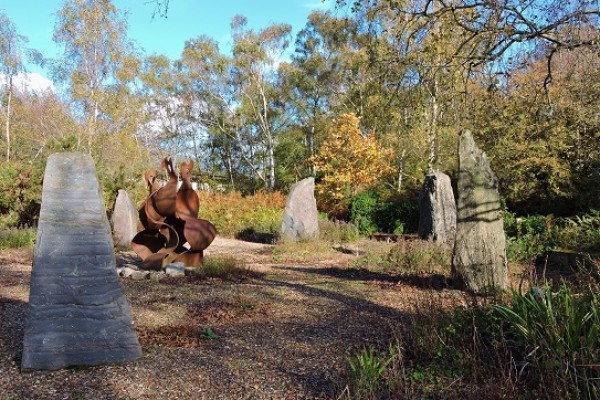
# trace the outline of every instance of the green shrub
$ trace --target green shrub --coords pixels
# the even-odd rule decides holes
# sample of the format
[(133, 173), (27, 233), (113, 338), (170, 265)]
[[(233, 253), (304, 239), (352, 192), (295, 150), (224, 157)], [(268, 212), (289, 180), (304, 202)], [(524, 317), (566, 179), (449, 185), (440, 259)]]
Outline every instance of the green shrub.
[(358, 228), (360, 233), (367, 235), (380, 230), (376, 221), (376, 214), (380, 207), (378, 194), (374, 190), (370, 190), (361, 193), (353, 197), (350, 204), (350, 219)]
[(555, 246), (555, 234), (556, 230), (552, 215), (546, 216), (536, 215), (520, 218), (514, 218), (514, 214), (505, 213), (504, 219), (508, 224), (504, 231), (511, 234), (507, 238), (507, 256), (510, 261), (525, 262), (531, 262), (541, 255)]
[(401, 227), (403, 233), (416, 233), (418, 229), (419, 217), (419, 207), (417, 199), (409, 199), (401, 197), (392, 197), (383, 203), (377, 214), (377, 220), (382, 232), (392, 233)]
[(589, 213), (568, 218), (555, 218), (551, 215), (547, 216), (534, 215), (517, 219), (513, 213), (504, 212), (505, 231), (507, 236), (507, 254), (510, 261), (532, 261), (548, 250), (559, 248), (565, 250), (600, 253), (600, 211), (592, 210)]
[(18, 226), (22, 224), (31, 225), (35, 222), (39, 214), (41, 199), (41, 184), (44, 164), (40, 163), (30, 165), (12, 161), (0, 163), (0, 200), (0, 228), (6, 228)]
[(372, 189), (358, 194), (351, 199), (350, 208), (350, 219), (358, 228), (360, 233), (366, 235), (376, 232), (394, 233), (392, 232), (413, 233), (417, 231), (419, 215), (418, 205), (416, 201), (393, 196), (384, 199), (378, 192)]
[(563, 218), (558, 220), (554, 239), (557, 246), (566, 249), (589, 252), (600, 253), (600, 210), (591, 210), (589, 213), (569, 218)]
[(36, 229), (31, 228), (29, 229), (12, 229), (0, 231), (0, 251), (5, 250), (11, 248), (33, 248), (35, 243), (36, 235)]

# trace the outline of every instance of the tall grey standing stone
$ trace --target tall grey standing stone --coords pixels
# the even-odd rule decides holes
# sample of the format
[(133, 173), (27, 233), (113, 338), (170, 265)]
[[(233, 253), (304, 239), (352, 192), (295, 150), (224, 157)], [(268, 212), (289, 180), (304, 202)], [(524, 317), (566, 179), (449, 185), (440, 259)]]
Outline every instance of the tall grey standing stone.
[(49, 156), (45, 172), (40, 216), (33, 259), (28, 312), (23, 343), (22, 366), (23, 371), (38, 369), (50, 370), (73, 366), (87, 366), (128, 361), (139, 358), (142, 354), (132, 323), (129, 306), (116, 272), (116, 263), (110, 228), (104, 208), (93, 161), (90, 156), (79, 153), (60, 153)]
[(464, 131), (459, 138), (459, 163), (457, 227), (452, 265), (453, 274), (458, 283), (467, 289), (477, 293), (483, 293), (506, 288), (508, 284), (508, 275), (505, 245), (505, 238), (499, 193), (497, 189), (497, 180), (490, 167), (485, 153), (477, 147), (470, 131)]
[(120, 189), (116, 199), (112, 217), (113, 235), (115, 245), (122, 247), (130, 247), (132, 239), (137, 233), (138, 210), (136, 209), (135, 205), (125, 190)]
[(317, 238), (319, 234), (318, 219), (318, 213), (314, 193), (315, 187), (314, 178), (310, 177), (298, 182), (292, 186), (286, 203), (281, 232), (283, 238), (288, 240), (297, 241)]
[(453, 244), (456, 231), (456, 206), (453, 192), (450, 177), (442, 172), (437, 171), (426, 176), (424, 182), (419, 194), (419, 200), (420, 212), (418, 232), (420, 237), (423, 239)]

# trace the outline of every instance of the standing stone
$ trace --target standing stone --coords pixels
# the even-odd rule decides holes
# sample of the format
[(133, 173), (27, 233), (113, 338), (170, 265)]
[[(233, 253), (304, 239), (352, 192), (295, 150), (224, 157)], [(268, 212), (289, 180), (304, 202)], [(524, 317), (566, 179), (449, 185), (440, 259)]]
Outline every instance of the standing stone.
[(28, 313), (25, 328), (22, 358), (22, 370), (50, 370), (73, 366), (86, 366), (122, 362), (139, 358), (142, 354), (132, 323), (129, 306), (116, 272), (116, 263), (110, 228), (91, 156), (78, 153), (58, 153), (50, 156), (45, 170), (40, 217), (33, 259)]
[(114, 241), (116, 246), (131, 248), (131, 242), (133, 238), (137, 233), (137, 226), (138, 212), (133, 202), (125, 190), (119, 189), (115, 204), (112, 219)]
[(312, 239), (316, 239), (319, 234), (316, 201), (314, 194), (315, 185), (314, 178), (310, 177), (302, 180), (292, 186), (286, 203), (282, 226), (281, 230), (283, 238), (294, 241)]
[(465, 130), (459, 138), (459, 150), (458, 207), (457, 226), (454, 251), (452, 263), (452, 272), (458, 283), (467, 289), (477, 293), (483, 293), (507, 288), (508, 282), (508, 275), (504, 233), (500, 199), (497, 189), (497, 180), (490, 168), (486, 155), (476, 145), (470, 132)]
[(422, 187), (419, 194), (420, 215), (418, 233), (422, 239), (448, 243), (453, 244), (456, 231), (456, 208), (454, 196), (449, 176), (441, 172), (437, 171), (426, 176)]

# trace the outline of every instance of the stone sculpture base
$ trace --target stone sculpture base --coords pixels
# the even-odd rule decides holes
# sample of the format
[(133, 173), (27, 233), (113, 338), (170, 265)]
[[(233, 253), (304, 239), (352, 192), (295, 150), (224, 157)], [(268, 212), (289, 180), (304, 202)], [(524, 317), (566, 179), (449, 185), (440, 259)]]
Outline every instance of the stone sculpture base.
[(50, 370), (73, 366), (87, 366), (128, 361), (141, 357), (142, 353), (133, 327), (128, 303), (116, 273), (116, 264), (110, 227), (104, 208), (92, 157), (78, 153), (58, 153), (50, 156), (45, 170), (40, 217), (34, 253), (28, 313), (23, 344), (22, 367), (24, 371), (37, 369)]

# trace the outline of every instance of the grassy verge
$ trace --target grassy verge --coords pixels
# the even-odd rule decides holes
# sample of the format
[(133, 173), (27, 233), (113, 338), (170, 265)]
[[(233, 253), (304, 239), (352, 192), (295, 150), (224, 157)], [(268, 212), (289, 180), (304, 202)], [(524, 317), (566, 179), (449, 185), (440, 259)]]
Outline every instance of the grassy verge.
[(36, 233), (36, 229), (30, 228), (28, 229), (11, 229), (0, 231), (0, 251), (12, 248), (33, 248), (35, 243)]

